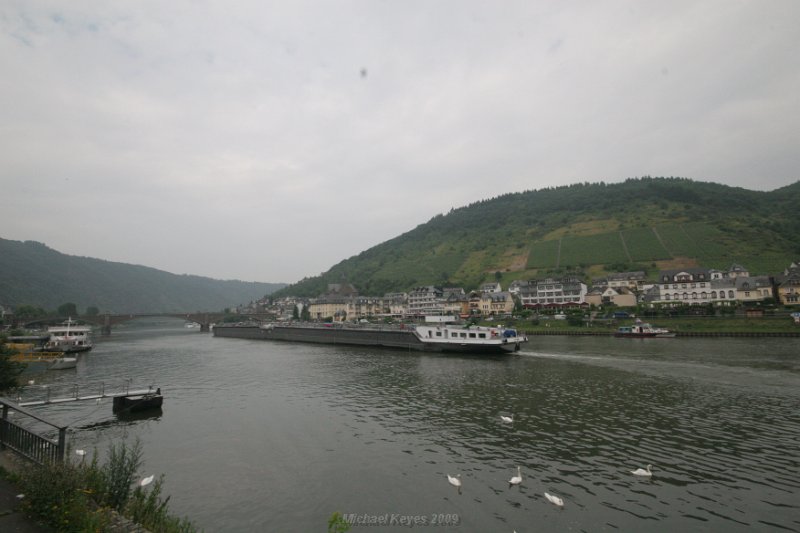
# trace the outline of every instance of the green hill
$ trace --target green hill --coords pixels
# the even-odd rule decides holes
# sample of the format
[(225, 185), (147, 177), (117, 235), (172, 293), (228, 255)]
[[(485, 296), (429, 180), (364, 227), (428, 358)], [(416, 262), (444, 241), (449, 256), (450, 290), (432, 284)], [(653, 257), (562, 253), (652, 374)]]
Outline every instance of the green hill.
[(23, 242), (0, 239), (0, 305), (30, 305), (52, 310), (67, 302), (75, 303), (80, 313), (90, 306), (95, 306), (102, 312), (123, 313), (217, 311), (260, 298), (286, 285), (282, 284), (216, 280), (199, 276), (177, 275), (146, 267), (62, 254), (40, 243), (29, 241)]
[(326, 291), (327, 284), (345, 281), (354, 284), (361, 294), (378, 295), (393, 291), (403, 291), (422, 284), (456, 285), (470, 289), (500, 277), (504, 285), (515, 279), (570, 274), (591, 278), (617, 271), (646, 270), (652, 279), (660, 269), (694, 266), (726, 268), (735, 262), (747, 266), (753, 274), (778, 273), (800, 256), (800, 182), (768, 193), (679, 178), (643, 178), (615, 184), (589, 183), (509, 194), (475, 203), (438, 216), (408, 232), (343, 261), (318, 277), (307, 278), (280, 291), (275, 295), (316, 296)]

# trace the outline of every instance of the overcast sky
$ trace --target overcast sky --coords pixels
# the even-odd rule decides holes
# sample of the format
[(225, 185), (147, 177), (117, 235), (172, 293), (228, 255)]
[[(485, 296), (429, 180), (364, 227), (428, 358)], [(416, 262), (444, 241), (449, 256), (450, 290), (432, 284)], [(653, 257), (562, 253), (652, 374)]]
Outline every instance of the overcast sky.
[(39, 241), (61, 252), (222, 279), (289, 283), (318, 274), (340, 261), (405, 232), (449, 209), (501, 194), (586, 181), (616, 182), (635, 176), (678, 176), (768, 191), (800, 180), (800, 1), (472, 1), (466, 0), (263, 1), (70, 1), (3, 0), (0, 13), (0, 238)]

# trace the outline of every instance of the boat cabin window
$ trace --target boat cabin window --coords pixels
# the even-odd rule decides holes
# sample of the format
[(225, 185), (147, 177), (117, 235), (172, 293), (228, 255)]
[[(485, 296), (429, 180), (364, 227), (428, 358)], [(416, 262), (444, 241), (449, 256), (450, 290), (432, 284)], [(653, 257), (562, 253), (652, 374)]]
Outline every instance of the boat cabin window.
[(466, 338), (466, 333), (461, 333), (460, 336), (462, 338)]
[(437, 331), (436, 334), (437, 337), (441, 337), (442, 335), (441, 331)]
[(479, 333), (478, 336), (478, 338), (484, 339), (486, 338), (486, 334), (484, 333)]
[(474, 333), (470, 333), (469, 336), (469, 338), (474, 338), (472, 339), (476, 338), (476, 334)]

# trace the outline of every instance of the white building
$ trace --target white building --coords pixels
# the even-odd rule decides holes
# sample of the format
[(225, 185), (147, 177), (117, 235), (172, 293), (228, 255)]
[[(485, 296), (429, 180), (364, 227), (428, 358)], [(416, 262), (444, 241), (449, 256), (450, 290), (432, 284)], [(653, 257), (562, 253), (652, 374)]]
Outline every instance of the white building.
[(491, 283), (486, 283), (482, 285), (480, 291), (483, 293), (498, 293), (502, 292), (501, 284), (498, 282), (493, 282)]
[(415, 316), (421, 316), (439, 314), (443, 313), (443, 304), (442, 300), (443, 292), (441, 288), (433, 286), (422, 286), (415, 288), (409, 292), (408, 299), (408, 315)]
[(529, 308), (538, 307), (575, 306), (586, 303), (587, 285), (577, 278), (565, 278), (561, 279), (548, 278), (540, 280), (532, 280), (528, 286), (520, 289), (519, 295), (522, 305)]
[(737, 302), (757, 302), (772, 297), (772, 283), (768, 276), (749, 276), (749, 272), (739, 265), (732, 265), (728, 272), (724, 272), (697, 268), (662, 271), (659, 275), (658, 296), (652, 303), (674, 303), (696, 305), (712, 303), (717, 304), (733, 304)]

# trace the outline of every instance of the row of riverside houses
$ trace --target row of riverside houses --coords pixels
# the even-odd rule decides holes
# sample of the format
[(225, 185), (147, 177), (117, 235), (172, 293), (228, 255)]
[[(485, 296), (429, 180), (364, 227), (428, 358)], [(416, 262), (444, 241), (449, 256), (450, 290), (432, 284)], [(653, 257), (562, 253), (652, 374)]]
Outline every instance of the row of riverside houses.
[(697, 305), (703, 304), (732, 305), (765, 301), (772, 298), (786, 306), (800, 305), (800, 266), (794, 262), (779, 276), (751, 276), (748, 270), (740, 265), (734, 264), (727, 271), (699, 268), (692, 268), (660, 271), (657, 283), (648, 283), (644, 271), (613, 274), (608, 277), (594, 280), (591, 290), (577, 278), (550, 279), (514, 282), (509, 290), (518, 294), (524, 307), (552, 309), (585, 305), (597, 305), (612, 304), (622, 307), (630, 307), (641, 304), (656, 306)]
[(238, 314), (267, 311), (274, 313), (278, 318), (287, 320), (303, 315), (304, 308), (311, 320), (322, 320), (331, 319), (335, 321), (388, 318), (401, 319), (418, 319), (432, 315), (449, 315), (461, 318), (499, 316), (508, 317), (512, 315), (515, 304), (513, 295), (507, 291), (501, 291), (499, 283), (486, 284), (478, 291), (467, 292), (461, 287), (440, 287), (431, 285), (416, 287), (409, 292), (389, 293), (381, 297), (359, 295), (351, 284), (329, 284), (327, 293), (317, 298), (310, 299), (287, 297), (269, 303), (268, 298), (237, 309)]
[(747, 269), (736, 263), (724, 271), (712, 269), (694, 268), (660, 271), (657, 283), (647, 282), (645, 272), (624, 272), (593, 280), (591, 287), (578, 278), (570, 277), (512, 281), (507, 291), (503, 291), (499, 283), (487, 283), (477, 291), (468, 292), (459, 287), (419, 286), (406, 293), (390, 293), (381, 297), (360, 295), (352, 285), (346, 283), (329, 285), (327, 293), (317, 298), (305, 299), (288, 297), (275, 302), (257, 302), (284, 319), (300, 316), (300, 311), (305, 308), (309, 317), (315, 320), (332, 319), (336, 321), (387, 318), (419, 318), (431, 315), (450, 315), (462, 317), (507, 317), (512, 315), (516, 304), (524, 308), (552, 312), (613, 304), (619, 307), (632, 307), (641, 304), (653, 307), (709, 304), (724, 306), (761, 302), (772, 298), (784, 306), (800, 306), (800, 264), (794, 262), (783, 273), (776, 276), (751, 276)]

